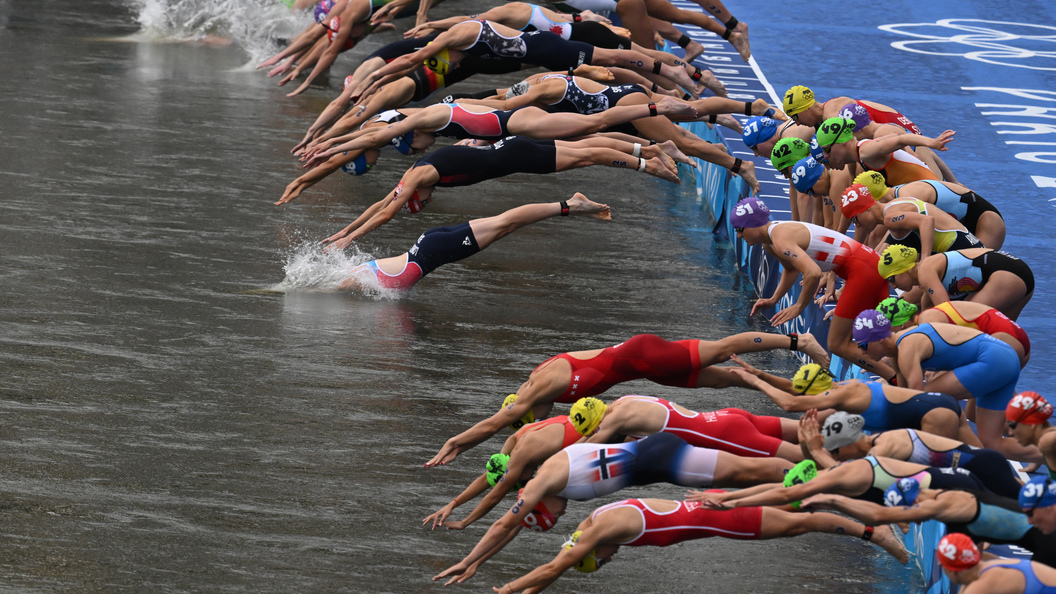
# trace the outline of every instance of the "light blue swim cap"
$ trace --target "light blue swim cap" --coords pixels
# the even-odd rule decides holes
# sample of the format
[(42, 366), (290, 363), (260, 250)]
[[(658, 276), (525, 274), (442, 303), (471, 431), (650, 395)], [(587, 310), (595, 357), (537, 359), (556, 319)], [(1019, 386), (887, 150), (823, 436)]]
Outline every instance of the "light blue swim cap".
[(367, 161), (365, 153), (361, 153), (360, 155), (351, 161), (341, 166), (342, 170), (350, 175), (358, 176), (367, 174), (372, 166)]
[(759, 144), (768, 140), (776, 134), (778, 127), (778, 122), (770, 118), (762, 116), (755, 116), (745, 122), (742, 135), (743, 141), (749, 148), (755, 147)]
[(825, 169), (814, 157), (807, 157), (796, 162), (791, 171), (791, 181), (798, 192), (803, 193), (807, 193), (820, 178)]

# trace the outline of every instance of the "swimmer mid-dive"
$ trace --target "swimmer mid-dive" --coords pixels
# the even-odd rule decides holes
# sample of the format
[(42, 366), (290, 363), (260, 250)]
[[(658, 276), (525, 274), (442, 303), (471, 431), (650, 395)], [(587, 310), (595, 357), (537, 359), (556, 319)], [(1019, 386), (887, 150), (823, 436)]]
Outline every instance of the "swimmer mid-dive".
[(465, 186), (516, 173), (545, 174), (596, 165), (636, 170), (679, 184), (674, 161), (660, 147), (593, 137), (573, 142), (535, 140), (515, 136), (506, 138), (486, 147), (456, 146), (444, 147), (420, 159), (406, 172), (395, 188), (379, 201), (369, 207), (353, 222), (324, 241), (341, 250), (390, 220), (401, 210), (412, 214), (419, 212), (434, 199), (433, 188)]
[(758, 332), (746, 332), (715, 341), (697, 340), (668, 341), (653, 334), (638, 334), (617, 345), (602, 349), (564, 353), (550, 358), (535, 368), (513, 397), (508, 397), (498, 412), (449, 440), (425, 466), (443, 465), (454, 460), (456, 456), (493, 436), (505, 426), (519, 427), (547, 416), (555, 402), (572, 404), (580, 398), (601, 394), (616, 384), (637, 379), (646, 379), (662, 385), (690, 388), (703, 387), (721, 388), (733, 385), (747, 387), (746, 383), (729, 369), (714, 366), (736, 354), (781, 349), (803, 352), (820, 363), (828, 365), (828, 355), (813, 336), (807, 333), (788, 336)]
[(757, 507), (728, 511), (709, 510), (694, 502), (654, 499), (629, 499), (601, 506), (579, 525), (577, 531), (552, 561), (493, 591), (501, 593), (541, 591), (572, 567), (581, 572), (592, 573), (609, 561), (621, 546), (668, 546), (684, 541), (715, 537), (743, 540), (763, 540), (796, 536), (813, 532), (827, 533), (861, 539), (882, 548), (903, 564), (908, 563), (908, 554), (887, 526), (866, 526), (852, 520), (830, 513), (801, 514), (770, 507)]
[(611, 220), (609, 206), (588, 200), (583, 194), (577, 193), (572, 198), (558, 203), (529, 204), (520, 206), (493, 217), (475, 219), (458, 225), (432, 228), (424, 232), (409, 251), (399, 256), (370, 261), (355, 268), (348, 279), (340, 285), (340, 289), (385, 289), (408, 290), (426, 275), (440, 266), (466, 258), (486, 248), (493, 243), (520, 228), (556, 216), (587, 216), (603, 220)]

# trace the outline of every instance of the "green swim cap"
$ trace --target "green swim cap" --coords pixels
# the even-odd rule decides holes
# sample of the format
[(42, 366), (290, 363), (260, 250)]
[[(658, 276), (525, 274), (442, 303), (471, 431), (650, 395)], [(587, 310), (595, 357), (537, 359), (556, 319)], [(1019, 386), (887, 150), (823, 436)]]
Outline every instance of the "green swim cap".
[(808, 143), (798, 138), (783, 138), (774, 145), (770, 158), (773, 166), (779, 171), (791, 166), (810, 155), (810, 147)]
[(910, 322), (918, 311), (918, 307), (898, 297), (889, 297), (882, 301), (877, 308), (882, 314), (890, 320), (892, 326), (900, 326)]
[(846, 142), (852, 139), (855, 126), (854, 121), (849, 119), (837, 117), (826, 119), (821, 125), (816, 136), (820, 147), (827, 149), (835, 144)]
[(506, 472), (510, 456), (502, 453), (498, 453), (491, 456), (486, 465), (486, 477), (490, 486), (493, 488), (498, 481)]
[[(793, 468), (789, 470), (784, 479), (784, 486), (788, 487), (808, 482), (817, 476), (817, 468), (814, 461), (808, 459), (797, 463)], [(801, 501), (796, 501), (791, 503), (792, 507), (796, 509), (800, 508)]]

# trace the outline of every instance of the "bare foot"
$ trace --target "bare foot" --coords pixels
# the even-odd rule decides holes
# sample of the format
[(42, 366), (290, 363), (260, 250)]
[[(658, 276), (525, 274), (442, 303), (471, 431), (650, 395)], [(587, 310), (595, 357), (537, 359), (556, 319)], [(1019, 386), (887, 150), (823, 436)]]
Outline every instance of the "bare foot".
[(677, 175), (667, 168), (661, 160), (656, 158), (646, 160), (646, 166), (645, 173), (658, 177), (676, 184), (680, 184), (681, 182)]
[(690, 62), (704, 53), (705, 49), (700, 43), (691, 40), (685, 49), (685, 61)]
[(797, 348), (798, 352), (805, 354), (818, 364), (824, 368), (828, 368), (830, 361), (829, 354), (821, 346), (815, 337), (810, 333), (803, 333), (798, 336)]
[(667, 116), (673, 119), (684, 119), (691, 120), (697, 118), (697, 111), (693, 106), (680, 100), (670, 97), (665, 97), (656, 103), (657, 111), (658, 114)]
[(743, 133), (743, 128), (736, 118), (729, 114), (720, 114), (716, 116), (716, 123), (735, 131), (740, 134)]
[(692, 67), (687, 65), (686, 67), (673, 67), (664, 65), (661, 71), (661, 75), (670, 80), (687, 91), (694, 99), (699, 98), (700, 91), (690, 75)]
[(657, 146), (643, 146), (641, 150), (642, 157), (649, 159), (659, 159), (667, 170), (677, 175), (677, 165), (673, 159)]
[(604, 67), (584, 64), (577, 67), (573, 73), (576, 76), (580, 76), (600, 82), (611, 81), (615, 80), (615, 77), (610, 70)]
[(748, 38), (746, 25), (744, 33), (737, 31), (743, 23), (740, 23), (731, 35), (729, 41), (739, 54), (744, 62), (748, 62), (751, 56), (751, 52)]
[(612, 23), (609, 19), (603, 16), (597, 14), (589, 10), (585, 10), (580, 13), (581, 21), (591, 21), (605, 23)]
[(751, 110), (753, 116), (765, 116), (770, 110), (774, 114), (766, 116), (776, 120), (786, 120), (789, 118), (782, 111), (772, 106), (763, 98), (760, 98), (753, 101)]
[(727, 91), (723, 83), (709, 70), (703, 70), (700, 79), (700, 83), (703, 87), (713, 92), (716, 96), (723, 97), (727, 97)]
[(901, 540), (897, 538), (889, 527), (885, 525), (875, 527), (871, 542), (882, 548), (893, 556), (903, 565), (907, 564), (909, 560), (909, 555)]
[(566, 201), (569, 208), (569, 213), (576, 215), (583, 215), (602, 220), (611, 220), (610, 206), (594, 202), (588, 199), (581, 193), (577, 193)]
[(686, 164), (699, 169), (699, 167), (696, 162), (683, 153), (672, 140), (667, 140), (657, 144), (652, 148), (658, 148), (675, 161), (677, 162)]
[(756, 177), (754, 163), (747, 161), (742, 161), (739, 172), (735, 174), (740, 176), (749, 186), (752, 190), (753, 194), (758, 194), (760, 191), (760, 185)]

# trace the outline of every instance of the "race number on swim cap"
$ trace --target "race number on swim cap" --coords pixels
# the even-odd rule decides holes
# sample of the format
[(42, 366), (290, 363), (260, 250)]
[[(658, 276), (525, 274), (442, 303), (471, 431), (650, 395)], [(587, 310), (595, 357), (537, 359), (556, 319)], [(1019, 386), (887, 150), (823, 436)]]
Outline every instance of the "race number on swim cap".
[[(542, 499), (535, 506), (522, 521), (522, 526), (537, 532), (544, 532), (550, 530), (556, 524), (557, 516), (550, 512)], [(518, 491), (519, 500), (523, 494), (523, 488)]]
[[(522, 427), (535, 421), (533, 412), (530, 408), (527, 413), (518, 420), (511, 424), (510, 427), (516, 431)], [(503, 409), (512, 407), (517, 398), (517, 394), (509, 394), (504, 400), (501, 408)]]
[(445, 76), (450, 72), (451, 68), (450, 53), (448, 48), (445, 48), (435, 55), (423, 61), (423, 64), (429, 69), (441, 76)]
[(832, 385), (832, 375), (826, 370), (816, 363), (802, 365), (794, 376), (792, 382), (793, 388), (798, 395), (817, 395), (830, 389)]
[(1053, 412), (1053, 407), (1045, 398), (1036, 392), (1030, 391), (1025, 391), (1015, 395), (1006, 408), (1005, 415), (1007, 421), (1032, 425), (1039, 425), (1048, 421)]
[(845, 119), (853, 121), (855, 125), (853, 132), (858, 132), (872, 121), (865, 108), (856, 102), (845, 104), (839, 111), (838, 116)]
[(492, 488), (506, 473), (510, 456), (502, 453), (497, 453), (492, 455), (486, 464), (486, 479)]
[(783, 138), (774, 145), (770, 158), (772, 166), (779, 171), (791, 166), (800, 160), (810, 155), (810, 149), (808, 144), (800, 138)]
[(834, 117), (826, 120), (822, 123), (816, 136), (820, 145), (823, 149), (827, 149), (831, 147), (835, 144), (846, 142), (853, 139), (854, 122), (844, 118)]
[(863, 416), (840, 411), (829, 416), (822, 427), (822, 433), (825, 439), (824, 448), (831, 451), (854, 443), (862, 436), (865, 423)]
[(578, 432), (582, 435), (588, 436), (596, 430), (602, 419), (608, 406), (599, 399), (592, 397), (578, 399), (573, 405), (569, 413), (569, 418)]
[(938, 559), (940, 564), (949, 571), (961, 571), (973, 567), (980, 562), (980, 552), (969, 536), (962, 533), (953, 533), (945, 536), (941, 539), (936, 549)]
[[(817, 477), (817, 468), (814, 461), (808, 459), (800, 462), (787, 472), (784, 478), (783, 484), (786, 488), (795, 485), (803, 484), (812, 480)], [(795, 501), (790, 504), (795, 509), (800, 509), (801, 501)]]
[(1031, 510), (1041, 508), (1045, 508), (1056, 505), (1056, 483), (1047, 477), (1039, 476), (1033, 476), (1030, 481), (1023, 485), (1019, 494), (1019, 506), (1025, 510)]
[(878, 264), (878, 271), (881, 277), (886, 278), (909, 271), (917, 263), (918, 251), (913, 247), (901, 245), (891, 245), (882, 252), (880, 260)]
[(887, 193), (889, 189), (886, 184), (886, 179), (882, 173), (870, 170), (862, 173), (855, 177), (854, 183), (864, 185), (875, 200), (879, 200)]
[(814, 105), (816, 101), (812, 90), (805, 86), (799, 85), (792, 87), (786, 91), (782, 103), (784, 112), (790, 116), (798, 114)]
[(770, 118), (761, 116), (755, 116), (746, 121), (743, 127), (742, 140), (748, 147), (753, 148), (759, 144), (765, 142), (771, 138), (776, 134), (778, 127), (778, 122)]
[[(372, 165), (368, 163), (365, 153), (361, 153), (361, 154), (349, 162), (341, 166), (342, 171), (354, 176), (365, 175), (371, 169)], [(348, 154), (346, 152), (342, 154)]]
[(878, 341), (883, 339), (891, 334), (891, 321), (876, 309), (869, 309), (859, 313), (854, 322), (853, 333), (853, 338), (856, 343), (865, 343)]
[(804, 193), (810, 192), (825, 171), (825, 167), (814, 158), (809, 156), (798, 161), (792, 168), (790, 177), (793, 184), (797, 191)]
[(412, 154), (413, 150), (412, 144), (415, 133), (413, 130), (403, 135), (394, 138), (390, 141), (399, 153), (406, 155)]
[(884, 504), (889, 507), (904, 506), (912, 506), (915, 502), (919, 494), (920, 488), (920, 483), (916, 479), (909, 477), (905, 477), (898, 480), (887, 489), (884, 496)]
[(914, 304), (910, 303), (899, 297), (888, 297), (881, 302), (876, 309), (891, 321), (892, 326), (901, 326), (911, 321), (918, 311), (918, 307)]
[(841, 196), (840, 206), (841, 212), (845, 218), (850, 219), (866, 211), (876, 203), (871, 194), (865, 186), (857, 183), (855, 183), (844, 190)]
[(812, 136), (809, 146), (810, 156), (820, 163), (824, 164), (828, 164), (828, 159), (818, 142), (816, 134)]
[(729, 217), (731, 225), (736, 228), (751, 228), (765, 226), (769, 221), (770, 210), (760, 199), (753, 197), (748, 197), (738, 201)]

